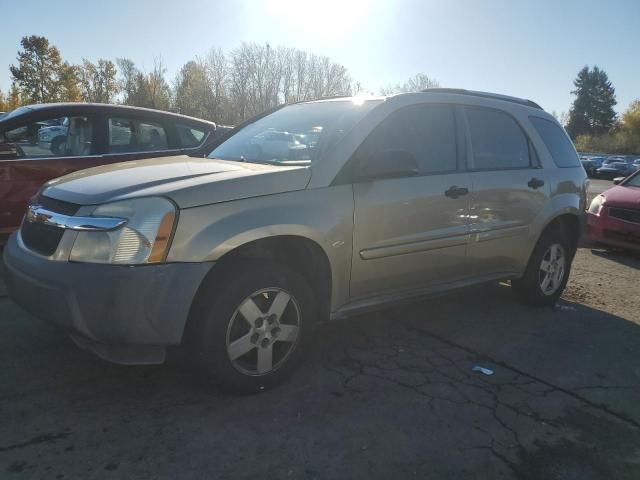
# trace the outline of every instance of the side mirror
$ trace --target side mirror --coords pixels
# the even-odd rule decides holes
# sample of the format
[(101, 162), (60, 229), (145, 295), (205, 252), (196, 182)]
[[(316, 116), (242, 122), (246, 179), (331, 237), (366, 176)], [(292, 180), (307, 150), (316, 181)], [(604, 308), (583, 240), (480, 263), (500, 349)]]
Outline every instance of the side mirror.
[(396, 149), (385, 150), (379, 151), (365, 158), (360, 158), (356, 165), (354, 176), (354, 180), (358, 181), (362, 181), (387, 178), (392, 178), (414, 176), (419, 173), (417, 161), (412, 153), (406, 150)]
[(613, 184), (616, 185), (620, 184), (625, 178), (626, 177), (617, 177), (613, 179)]

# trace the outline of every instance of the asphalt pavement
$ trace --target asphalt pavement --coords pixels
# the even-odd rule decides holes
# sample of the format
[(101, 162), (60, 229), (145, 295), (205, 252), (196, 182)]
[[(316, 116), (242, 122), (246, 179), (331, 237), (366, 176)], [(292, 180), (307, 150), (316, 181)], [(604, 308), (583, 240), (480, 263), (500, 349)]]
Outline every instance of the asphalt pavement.
[[(555, 308), (529, 308), (514, 301), (508, 284), (490, 284), (320, 327), (312, 353), (288, 384), (256, 396), (226, 395), (202, 378), (176, 350), (163, 366), (125, 367), (111, 365), (74, 346), (63, 333), (25, 313), (0, 291), (0, 479), (137, 479), (284, 478), (573, 479), (640, 479), (640, 299), (637, 294), (640, 259), (631, 255), (581, 247), (576, 257), (565, 296)], [(591, 182), (592, 192), (612, 183)], [(489, 375), (473, 370), (482, 366)]]

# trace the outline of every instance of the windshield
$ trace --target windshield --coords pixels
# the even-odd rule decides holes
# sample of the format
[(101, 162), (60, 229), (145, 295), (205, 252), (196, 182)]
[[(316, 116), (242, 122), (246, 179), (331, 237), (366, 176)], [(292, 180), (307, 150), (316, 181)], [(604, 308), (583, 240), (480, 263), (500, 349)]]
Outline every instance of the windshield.
[(625, 187), (640, 187), (640, 174), (636, 174), (627, 179), (625, 183), (624, 184)]
[(334, 145), (368, 112), (382, 100), (370, 100), (358, 103), (350, 100), (296, 104), (284, 107), (246, 126), (216, 148), (210, 153), (209, 158), (238, 161), (275, 163), (282, 164), (309, 164), (317, 158), (320, 152)]

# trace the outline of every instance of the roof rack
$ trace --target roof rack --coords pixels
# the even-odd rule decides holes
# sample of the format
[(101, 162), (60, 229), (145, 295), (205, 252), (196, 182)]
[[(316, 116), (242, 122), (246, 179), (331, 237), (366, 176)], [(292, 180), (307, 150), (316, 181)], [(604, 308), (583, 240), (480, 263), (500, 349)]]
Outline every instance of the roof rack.
[(541, 106), (530, 100), (504, 95), (485, 92), (454, 88), (428, 88), (421, 90), (421, 92), (428, 93), (445, 93), (466, 95), (485, 98), (489, 98), (501, 100), (509, 102), (516, 103), (538, 109), (543, 110)]

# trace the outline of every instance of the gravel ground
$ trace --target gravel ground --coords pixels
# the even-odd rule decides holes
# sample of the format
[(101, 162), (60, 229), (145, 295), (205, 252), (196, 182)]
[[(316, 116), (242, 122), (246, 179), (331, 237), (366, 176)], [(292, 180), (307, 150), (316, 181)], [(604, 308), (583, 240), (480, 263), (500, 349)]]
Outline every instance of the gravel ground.
[[(579, 249), (564, 298), (556, 308), (533, 309), (515, 303), (507, 284), (492, 284), (324, 326), (319, 330), (314, 350), (292, 380), (282, 387), (254, 396), (230, 396), (205, 383), (176, 352), (163, 367), (116, 367), (78, 349), (60, 332), (26, 314), (0, 292), (0, 479), (132, 479), (275, 478), (583, 479), (640, 479), (640, 299), (637, 294), (639, 258), (588, 248)], [(493, 370), (491, 377), (471, 370), (476, 364)]]

